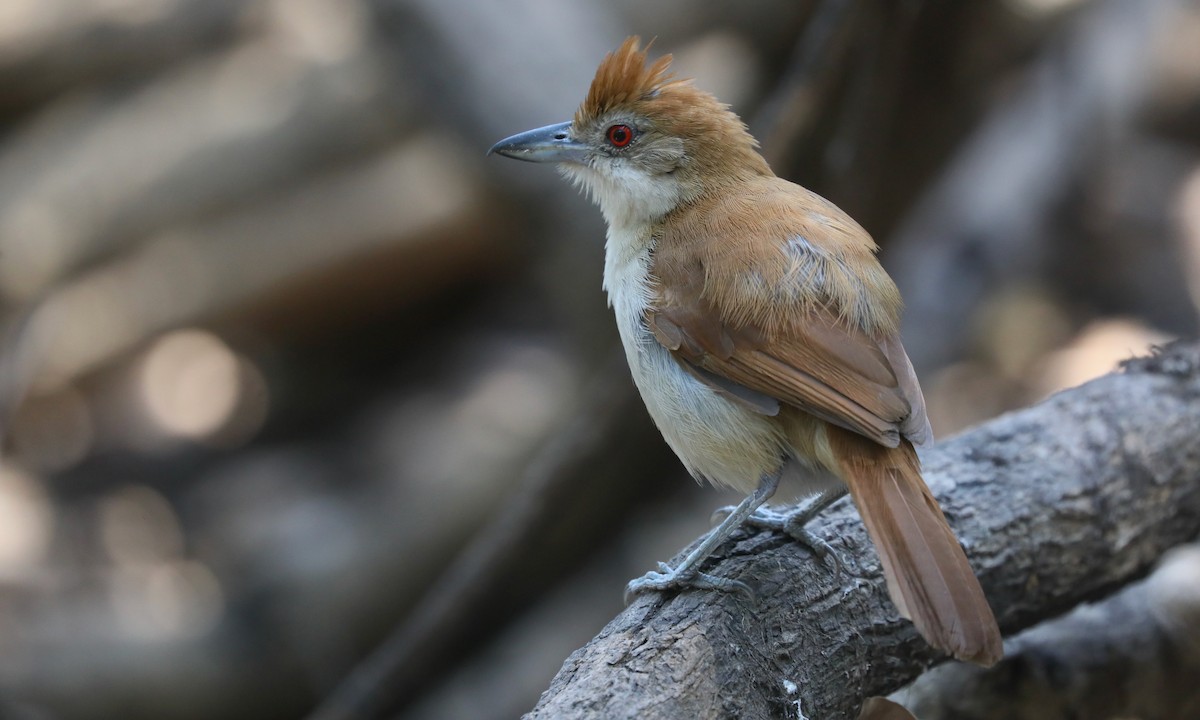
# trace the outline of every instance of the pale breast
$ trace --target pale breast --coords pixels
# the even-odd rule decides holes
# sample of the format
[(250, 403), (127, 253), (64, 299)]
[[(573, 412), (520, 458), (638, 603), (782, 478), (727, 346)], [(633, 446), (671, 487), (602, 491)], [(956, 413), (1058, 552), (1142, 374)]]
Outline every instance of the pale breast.
[(659, 344), (644, 324), (643, 316), (648, 300), (648, 273), (651, 239), (610, 232), (606, 253), (605, 284), (634, 381), (652, 418), (667, 442), (693, 476), (746, 492), (755, 488), (763, 474), (776, 472), (789, 452), (780, 426), (775, 419), (752, 412), (723, 398), (683, 369), (664, 347)]

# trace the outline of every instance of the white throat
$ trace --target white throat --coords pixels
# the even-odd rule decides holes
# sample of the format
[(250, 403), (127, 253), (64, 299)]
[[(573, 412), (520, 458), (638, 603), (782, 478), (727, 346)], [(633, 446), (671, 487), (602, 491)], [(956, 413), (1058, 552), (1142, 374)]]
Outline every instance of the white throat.
[(618, 324), (623, 336), (640, 325), (642, 315), (650, 300), (649, 269), (654, 240), (652, 236), (652, 225), (648, 223), (630, 227), (616, 227), (610, 221), (606, 237), (603, 287), (608, 295), (608, 303), (616, 312)]
[(685, 200), (683, 189), (675, 176), (668, 174), (651, 175), (623, 164), (611, 164), (600, 170), (580, 165), (565, 164), (560, 167), (563, 173), (576, 184), (586, 189), (592, 200), (599, 206), (609, 228), (609, 242), (612, 243), (612, 230), (630, 231), (645, 227), (659, 220)]
[(641, 319), (650, 299), (649, 277), (654, 225), (685, 200), (683, 190), (676, 177), (669, 174), (651, 175), (622, 163), (609, 163), (600, 168), (573, 164), (560, 165), (561, 172), (579, 186), (585, 189), (601, 210), (607, 225), (603, 288), (607, 292), (609, 305), (614, 308), (618, 326), (631, 366), (637, 363), (638, 347), (645, 338)]

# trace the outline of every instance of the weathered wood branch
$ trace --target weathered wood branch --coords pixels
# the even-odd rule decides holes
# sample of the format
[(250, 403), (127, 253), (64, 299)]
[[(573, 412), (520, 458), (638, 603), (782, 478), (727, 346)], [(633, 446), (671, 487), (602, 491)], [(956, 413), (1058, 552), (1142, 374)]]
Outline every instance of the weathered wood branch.
[(1081, 606), (1069, 614), (1028, 630), (1009, 641), (1007, 662), (990, 669), (949, 663), (924, 675), (898, 696), (922, 720), (1068, 720), (1072, 718), (1200, 718), (1200, 687), (1195, 682), (1200, 673), (1200, 546), (1191, 545), (1172, 551), (1150, 577), (1097, 604)]
[[(1195, 537), (1200, 528), (1200, 371), (1200, 344), (1177, 344), (1152, 357), (1127, 363), (1125, 370), (1055, 396), (1034, 407), (1001, 417), (931, 449), (924, 457), (927, 478), (964, 545), (1004, 629), (1009, 634), (1110, 592), (1143, 573), (1166, 549)], [(839, 579), (797, 545), (772, 532), (757, 532), (725, 547), (713, 560), (712, 571), (754, 583), (760, 596), (756, 605), (736, 595), (698, 592), (640, 598), (567, 662), (528, 718), (633, 718), (726, 717), (853, 718), (864, 698), (897, 689), (938, 658), (888, 601), (874, 552), (850, 503), (843, 501), (810, 527), (840, 552), (846, 570)]]

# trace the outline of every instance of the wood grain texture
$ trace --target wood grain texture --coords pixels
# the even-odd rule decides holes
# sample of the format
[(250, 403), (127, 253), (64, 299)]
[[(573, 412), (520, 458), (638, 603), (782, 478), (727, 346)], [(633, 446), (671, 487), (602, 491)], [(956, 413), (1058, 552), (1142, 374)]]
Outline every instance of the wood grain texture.
[[(1126, 369), (1051, 398), (1037, 406), (1001, 417), (923, 453), (927, 479), (969, 555), (1003, 628), (1011, 633), (1110, 592), (1140, 575), (1167, 549), (1193, 537), (1200, 531), (1200, 432), (1200, 344), (1178, 344), (1156, 356), (1127, 364)], [(842, 554), (845, 570), (839, 582), (799, 546), (771, 532), (743, 536), (715, 556), (710, 566), (722, 575), (752, 581), (761, 597), (755, 606), (739, 596), (699, 592), (639, 598), (585, 647), (572, 654), (528, 718), (854, 718), (866, 696), (885, 694), (915, 677), (938, 658), (888, 602), (879, 567), (862, 525), (847, 501), (841, 503), (809, 527)]]
[(1192, 544), (1171, 551), (1151, 576), (1096, 604), (1083, 605), (1064, 616), (1039, 625), (1010, 639), (1008, 663), (990, 671), (959, 664), (948, 664), (925, 674), (896, 697), (923, 720), (1069, 720), (1076, 718), (1200, 718), (1200, 688), (1195, 681), (1200, 674), (1200, 545)]

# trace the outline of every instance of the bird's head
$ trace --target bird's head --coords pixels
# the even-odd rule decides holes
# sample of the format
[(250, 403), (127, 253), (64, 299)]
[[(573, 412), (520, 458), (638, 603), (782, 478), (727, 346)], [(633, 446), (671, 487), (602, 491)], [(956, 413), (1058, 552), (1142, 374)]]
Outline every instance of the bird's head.
[(647, 52), (639, 48), (639, 38), (631, 37), (601, 62), (587, 96), (571, 121), (531, 130), (502, 140), (489, 151), (524, 161), (557, 163), (563, 174), (587, 189), (612, 225), (640, 224), (657, 220), (672, 210), (747, 177), (772, 173), (756, 149), (758, 145), (736, 114), (710, 94), (694, 87), (689, 80), (676, 80), (669, 73), (670, 55), (647, 64)]

